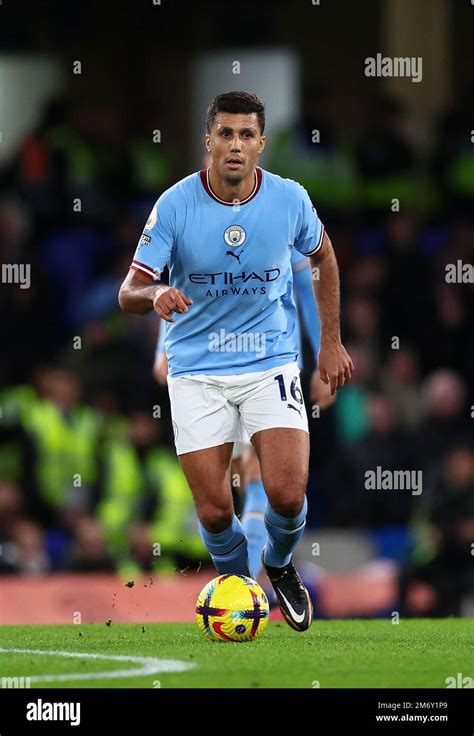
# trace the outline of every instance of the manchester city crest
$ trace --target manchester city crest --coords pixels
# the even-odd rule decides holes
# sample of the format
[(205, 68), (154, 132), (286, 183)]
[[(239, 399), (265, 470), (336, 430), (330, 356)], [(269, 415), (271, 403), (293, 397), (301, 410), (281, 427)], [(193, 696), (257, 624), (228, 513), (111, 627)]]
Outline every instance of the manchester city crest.
[(243, 227), (239, 225), (232, 225), (226, 229), (224, 233), (224, 239), (227, 245), (234, 247), (242, 246), (246, 239), (246, 233)]

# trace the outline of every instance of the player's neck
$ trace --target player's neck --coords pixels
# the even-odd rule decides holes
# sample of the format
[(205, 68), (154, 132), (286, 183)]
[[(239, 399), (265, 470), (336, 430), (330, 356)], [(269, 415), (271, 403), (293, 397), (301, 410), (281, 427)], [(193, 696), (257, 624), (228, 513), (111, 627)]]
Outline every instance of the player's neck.
[(239, 182), (235, 184), (231, 184), (221, 177), (220, 177), (211, 164), (209, 168), (209, 186), (216, 197), (226, 202), (242, 201), (251, 195), (255, 187), (255, 167)]

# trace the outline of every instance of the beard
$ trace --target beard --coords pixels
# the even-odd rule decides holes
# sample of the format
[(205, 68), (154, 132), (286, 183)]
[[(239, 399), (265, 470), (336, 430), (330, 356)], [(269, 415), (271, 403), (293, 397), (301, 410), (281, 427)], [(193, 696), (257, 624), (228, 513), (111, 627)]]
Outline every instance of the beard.
[(241, 171), (232, 172), (224, 171), (223, 178), (226, 183), (232, 186), (239, 184), (245, 177), (246, 173)]

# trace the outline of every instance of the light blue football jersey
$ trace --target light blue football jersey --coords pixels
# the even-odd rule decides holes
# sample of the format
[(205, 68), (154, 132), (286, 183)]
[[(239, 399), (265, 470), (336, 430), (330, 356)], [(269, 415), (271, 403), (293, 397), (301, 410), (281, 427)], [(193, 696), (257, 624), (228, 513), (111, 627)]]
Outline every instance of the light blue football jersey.
[[(297, 307), (296, 351), (298, 356), (297, 362), (301, 371), (304, 367), (303, 358), (301, 326), (303, 322), (306, 335), (311, 345), (315, 368), (317, 363), (320, 344), (320, 324), (318, 310), (313, 290), (311, 269), (309, 259), (293, 249), (291, 256), (291, 263), (293, 275), (294, 291), (295, 302)], [(167, 321), (162, 320), (156, 346), (155, 355), (157, 356), (161, 353), (166, 353), (165, 338)]]
[(294, 299), (291, 260), (295, 250), (304, 256), (313, 255), (322, 245), (324, 229), (305, 189), (295, 181), (283, 178), (257, 167), (253, 192), (237, 204), (222, 201), (211, 190), (208, 170), (197, 172), (180, 181), (161, 195), (153, 208), (137, 247), (131, 266), (157, 280), (166, 265), (169, 269), (170, 285), (182, 290), (193, 302), (185, 314), (171, 313), (176, 321), (166, 324), (165, 344), (170, 375), (210, 374), (228, 375), (267, 370), (296, 360), (298, 340), (297, 312)]

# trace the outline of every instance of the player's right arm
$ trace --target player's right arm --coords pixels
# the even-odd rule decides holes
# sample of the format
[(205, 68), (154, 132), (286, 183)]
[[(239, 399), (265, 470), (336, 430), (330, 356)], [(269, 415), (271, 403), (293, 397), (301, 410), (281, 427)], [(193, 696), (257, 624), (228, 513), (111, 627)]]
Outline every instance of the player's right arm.
[(169, 322), (175, 322), (170, 312), (185, 313), (193, 302), (183, 292), (176, 288), (165, 285), (150, 283), (150, 278), (140, 271), (131, 268), (120, 288), (118, 300), (122, 310), (137, 314), (146, 314), (153, 310), (163, 319)]
[(161, 195), (151, 212), (135, 252), (129, 272), (121, 286), (118, 297), (119, 304), (122, 310), (138, 314), (146, 314), (154, 309), (161, 318), (169, 322), (174, 322), (171, 312), (184, 313), (193, 302), (183, 292), (174, 287), (156, 283), (165, 267), (169, 262), (176, 237), (176, 221), (175, 194), (171, 188)]

